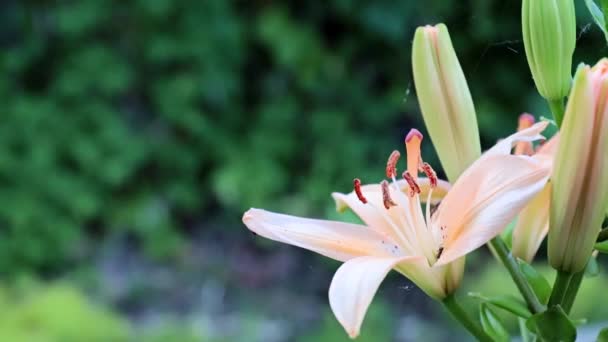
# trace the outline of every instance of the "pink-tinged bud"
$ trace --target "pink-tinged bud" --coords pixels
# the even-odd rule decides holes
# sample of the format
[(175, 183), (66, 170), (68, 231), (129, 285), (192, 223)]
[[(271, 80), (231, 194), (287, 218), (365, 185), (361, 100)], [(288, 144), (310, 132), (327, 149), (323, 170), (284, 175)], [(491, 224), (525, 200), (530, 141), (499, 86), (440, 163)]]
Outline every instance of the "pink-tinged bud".
[(590, 256), (604, 217), (608, 196), (608, 59), (603, 59), (592, 68), (586, 65), (579, 66), (569, 98), (553, 170), (548, 249), (549, 261), (554, 268), (568, 272), (578, 272), (583, 270)]
[(444, 24), (432, 26), (419, 27), (416, 31), (413, 43), (412, 59), (414, 80), (420, 107), (428, 132), (449, 180), (453, 182), (475, 160), (481, 155), (481, 150), (475, 110), (470, 92), (463, 72), (451, 42), (448, 30)]

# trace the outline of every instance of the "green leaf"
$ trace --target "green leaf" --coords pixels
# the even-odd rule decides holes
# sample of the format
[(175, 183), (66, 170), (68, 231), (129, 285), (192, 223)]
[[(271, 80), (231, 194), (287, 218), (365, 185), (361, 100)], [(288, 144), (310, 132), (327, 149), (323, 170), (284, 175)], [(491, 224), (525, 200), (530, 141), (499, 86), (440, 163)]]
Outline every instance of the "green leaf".
[(599, 332), (597, 339), (597, 342), (608, 342), (608, 327), (604, 328)]
[(588, 262), (586, 267), (585, 270), (584, 276), (587, 277), (594, 277), (598, 276), (600, 271), (598, 263), (596, 258), (595, 257), (591, 257)]
[(530, 265), (524, 261), (518, 258), (520, 269), (530, 284), (538, 298), (541, 303), (547, 303), (551, 293), (551, 287), (548, 281), (537, 271)]
[(550, 308), (546, 311), (535, 315), (526, 321), (526, 325), (528, 329), (536, 333), (536, 335), (545, 341), (565, 341), (563, 342), (575, 341), (576, 337), (576, 329), (559, 304)]
[(598, 250), (599, 252), (604, 253), (608, 253), (608, 240), (602, 242), (596, 243), (594, 248)]
[(486, 333), (495, 341), (510, 341), (509, 334), (500, 321), (497, 315), (491, 310), (489, 306), (484, 303), (480, 304), (480, 319), (483, 328)]
[(470, 292), (468, 295), (471, 297), (477, 298), (481, 300), (486, 303), (491, 304), (499, 308), (509, 312), (519, 317), (527, 319), (531, 317), (531, 314), (528, 309), (524, 301), (519, 298), (514, 296), (508, 295), (493, 297), (489, 298), (484, 296), (479, 293), (474, 293)]
[(604, 12), (597, 6), (593, 0), (584, 0), (590, 13), (597, 26), (602, 30), (607, 41), (608, 41), (608, 32), (606, 27), (605, 16), (605, 11), (608, 10), (608, 7), (605, 6), (606, 1), (602, 0), (602, 4), (604, 8)]

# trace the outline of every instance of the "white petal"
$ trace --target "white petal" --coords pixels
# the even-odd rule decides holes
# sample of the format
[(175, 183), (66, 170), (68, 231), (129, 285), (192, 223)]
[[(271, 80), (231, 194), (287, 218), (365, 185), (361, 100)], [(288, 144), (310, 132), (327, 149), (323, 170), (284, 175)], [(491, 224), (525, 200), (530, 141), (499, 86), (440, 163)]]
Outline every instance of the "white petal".
[(243, 221), (250, 230), (261, 236), (277, 241), (307, 249), (340, 261), (345, 261), (355, 257), (368, 255), (387, 256), (402, 256), (404, 252), (388, 237), (361, 225), (330, 221), (303, 218), (270, 212), (258, 209), (251, 209), (243, 215)]
[(483, 154), (481, 158), (493, 156), (498, 155), (506, 155), (510, 154), (512, 149), (516, 143), (521, 142), (529, 142), (546, 139), (540, 134), (547, 126), (549, 122), (541, 121), (526, 129), (519, 131), (504, 139), (503, 139)]
[(500, 233), (535, 195), (543, 189), (549, 176), (550, 168), (544, 163), (528, 156), (498, 155), (480, 159), (473, 164), (454, 185), (452, 189), (443, 200), (436, 214), (433, 218), (433, 226), (438, 227), (444, 227), (447, 235), (444, 244), (444, 250), (437, 264), (442, 265), (454, 260), (479, 247)]
[(391, 269), (397, 264), (420, 259), (419, 257), (391, 258), (365, 257), (359, 257), (346, 262), (336, 271), (329, 289), (329, 299), (330, 305), (336, 317), (351, 338), (354, 338), (358, 336), (364, 317), (371, 302), (379, 286)]

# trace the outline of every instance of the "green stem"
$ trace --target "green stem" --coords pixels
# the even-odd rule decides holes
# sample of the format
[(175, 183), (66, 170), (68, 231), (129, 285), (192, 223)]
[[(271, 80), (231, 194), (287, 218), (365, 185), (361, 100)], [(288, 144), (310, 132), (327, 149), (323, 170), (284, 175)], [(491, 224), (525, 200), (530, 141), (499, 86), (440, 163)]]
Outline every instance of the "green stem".
[(523, 342), (529, 342), (533, 341), (533, 339), (530, 332), (526, 326), (525, 324), (526, 320), (520, 317), (518, 317), (518, 321), (521, 335), (522, 339)]
[(574, 274), (571, 279), (568, 288), (565, 293), (563, 299), (562, 306), (565, 312), (569, 314), (583, 279), (585, 271), (582, 271)]
[(564, 297), (565, 294), (568, 289), (569, 284), (572, 277), (572, 273), (561, 271), (558, 270), (552, 291), (549, 301), (549, 306), (558, 305), (558, 304), (563, 305)]
[(494, 250), (496, 254), (503, 264), (507, 269), (520, 292), (527, 303), (530, 310), (534, 313), (540, 313), (546, 308), (541, 304), (533, 290), (522, 273), (517, 262), (512, 255), (502, 239), (503, 238), (497, 237), (488, 242)]
[(492, 342), (492, 339), (484, 331), (481, 326), (468, 315), (457, 302), (454, 295), (452, 294), (446, 297), (442, 302), (446, 308), (456, 320), (457, 320), (474, 336), (480, 341)]
[(553, 116), (556, 123), (559, 129), (561, 127), (564, 115), (565, 110), (564, 103), (563, 99), (560, 99), (556, 100), (547, 100), (548, 103)]

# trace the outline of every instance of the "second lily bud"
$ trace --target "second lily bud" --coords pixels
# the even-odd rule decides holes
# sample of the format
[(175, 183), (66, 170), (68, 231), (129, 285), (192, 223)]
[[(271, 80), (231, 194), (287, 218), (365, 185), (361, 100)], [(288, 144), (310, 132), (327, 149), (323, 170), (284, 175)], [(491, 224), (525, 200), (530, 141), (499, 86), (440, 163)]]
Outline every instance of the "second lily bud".
[(538, 91), (545, 99), (553, 101), (560, 100), (566, 96), (570, 88), (571, 78), (572, 57), (576, 43), (576, 20), (574, 4), (574, 0), (523, 0), (522, 7), (522, 24), (524, 45), (529, 66)]
[(608, 196), (608, 59), (604, 59), (592, 68), (587, 65), (579, 66), (569, 98), (552, 176), (553, 190), (551, 195), (550, 226), (548, 244), (548, 253), (550, 264), (558, 270), (575, 273), (583, 270), (590, 256), (604, 217)]
[(470, 92), (463, 72), (455, 52), (446, 25), (440, 24), (435, 26), (420, 27), (416, 31), (413, 44), (412, 59), (414, 80), (420, 107), (423, 115), (424, 121), (438, 153), (439, 158), (449, 180), (455, 182), (459, 175), (481, 155), (481, 150), (475, 110)]

